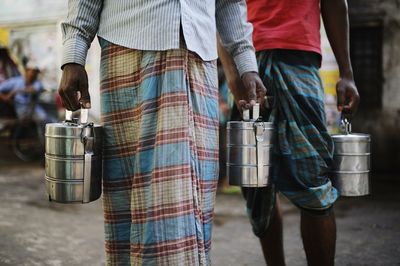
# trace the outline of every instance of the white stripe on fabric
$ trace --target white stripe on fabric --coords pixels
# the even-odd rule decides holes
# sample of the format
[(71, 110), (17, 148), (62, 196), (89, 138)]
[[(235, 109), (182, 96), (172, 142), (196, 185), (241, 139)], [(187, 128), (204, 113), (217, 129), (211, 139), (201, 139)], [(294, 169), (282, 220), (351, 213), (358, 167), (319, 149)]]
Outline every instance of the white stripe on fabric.
[(184, 0), (69, 0), (69, 10), (67, 19), (62, 25), (63, 38), (64, 42), (62, 64), (71, 63), (85, 64), (87, 51), (96, 34), (110, 42), (133, 49), (146, 50), (155, 50), (159, 51), (179, 48), (181, 24), (184, 38), (188, 49), (195, 52), (205, 61), (217, 59), (216, 38), (216, 29), (219, 33), (223, 44), (234, 58), (240, 74), (249, 71), (257, 72), (257, 67), (252, 40), (252, 26), (247, 21), (247, 14), (245, 0), (204, 0), (200, 1)]

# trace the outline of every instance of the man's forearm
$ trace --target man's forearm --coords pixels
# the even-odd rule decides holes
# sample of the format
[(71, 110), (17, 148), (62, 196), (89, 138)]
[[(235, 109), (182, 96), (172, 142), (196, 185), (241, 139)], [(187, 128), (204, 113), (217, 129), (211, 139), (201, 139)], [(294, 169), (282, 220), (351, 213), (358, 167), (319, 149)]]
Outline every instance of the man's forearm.
[(339, 67), (340, 76), (343, 78), (348, 78), (353, 79), (353, 73), (351, 65), (349, 50), (349, 28), (348, 11), (347, 4), (346, 0), (321, 0), (321, 12), (324, 23), (325, 29), (336, 59)]
[(234, 61), (232, 57), (221, 44), (219, 37), (218, 40), (218, 55), (223, 67), (224, 72), (227, 83), (230, 90), (233, 95), (235, 100), (242, 99), (246, 98), (245, 97), (245, 93), (244, 92), (242, 83), (241, 78), (237, 69)]

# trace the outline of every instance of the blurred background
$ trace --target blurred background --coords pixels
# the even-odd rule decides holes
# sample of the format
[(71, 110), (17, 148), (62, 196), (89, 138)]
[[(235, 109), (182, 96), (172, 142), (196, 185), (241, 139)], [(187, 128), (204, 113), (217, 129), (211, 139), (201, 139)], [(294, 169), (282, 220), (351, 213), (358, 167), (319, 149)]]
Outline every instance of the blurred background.
[[(353, 121), (353, 131), (371, 134), (372, 142), (372, 195), (361, 199), (341, 199), (337, 206), (338, 226), (337, 265), (400, 265), (400, 203), (400, 86), (400, 0), (349, 0), (350, 30), (350, 49), (355, 79), (361, 98), (359, 110)], [(101, 201), (84, 206), (66, 206), (47, 202), (44, 195), (43, 174), (43, 140), (41, 136), (40, 125), (17, 122), (12, 106), (1, 105), (0, 114), (0, 265), (102, 265), (104, 261)], [(44, 88), (39, 95), (30, 99), (33, 105), (42, 107), (49, 116), (62, 121), (64, 112), (56, 92), (61, 75), (60, 63), (62, 47), (60, 23), (67, 15), (67, 0), (0, 0), (0, 84), (11, 77), (24, 74), (28, 62), (33, 62), (40, 71), (38, 78)], [(238, 189), (224, 186), (224, 174), (222, 174), (216, 209), (213, 255), (214, 265), (264, 265), (261, 250), (246, 218), (243, 202)], [(337, 65), (324, 30), (321, 28), (323, 59), (320, 72), (324, 86), (326, 98), (325, 102), (329, 129), (333, 134), (339, 131), (340, 114), (336, 110), (335, 84), (339, 77)], [(298, 211), (287, 202), (284, 206), (286, 251), (289, 265), (306, 265), (298, 228)], [(98, 122), (100, 113), (99, 88), (99, 70), (100, 48), (96, 38), (89, 51), (86, 67), (88, 73), (92, 102), (91, 119)], [(224, 149), (224, 130), (233, 101), (222, 75), (220, 79), (221, 135), (221, 149)], [(225, 165), (222, 157), (221, 165)]]

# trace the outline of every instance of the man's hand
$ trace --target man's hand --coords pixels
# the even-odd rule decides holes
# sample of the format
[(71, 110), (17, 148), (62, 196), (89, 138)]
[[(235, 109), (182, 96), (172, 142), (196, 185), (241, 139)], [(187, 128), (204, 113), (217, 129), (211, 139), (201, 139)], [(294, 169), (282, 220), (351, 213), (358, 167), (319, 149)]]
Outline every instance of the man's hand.
[(340, 112), (354, 114), (356, 113), (359, 104), (360, 98), (358, 92), (353, 79), (351, 78), (342, 78), (337, 82), (336, 86), (337, 94), (337, 103), (338, 111)]
[(77, 64), (72, 63), (66, 64), (63, 68), (63, 72), (60, 84), (58, 91), (61, 97), (62, 102), (64, 107), (68, 110), (74, 111), (80, 109), (81, 107), (85, 108), (89, 108), (91, 107), (89, 91), (88, 90), (88, 79), (87, 74), (83, 66)]
[(264, 98), (266, 94), (266, 89), (263, 84), (258, 74), (259, 73), (251, 72), (247, 72), (242, 75), (242, 81), (245, 91), (246, 89), (246, 94), (247, 99), (240, 100), (239, 103), (240, 107), (246, 109), (250, 109), (256, 102), (260, 103), (260, 106), (263, 107), (264, 105)]
[(0, 94), (0, 100), (5, 102), (8, 103), (12, 103), (13, 100), (18, 91), (11, 91), (6, 94)]

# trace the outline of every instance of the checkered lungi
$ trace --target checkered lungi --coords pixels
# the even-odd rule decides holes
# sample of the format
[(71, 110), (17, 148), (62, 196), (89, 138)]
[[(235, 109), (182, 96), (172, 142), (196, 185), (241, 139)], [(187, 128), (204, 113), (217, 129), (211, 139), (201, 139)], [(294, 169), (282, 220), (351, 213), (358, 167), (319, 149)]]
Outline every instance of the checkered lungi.
[(269, 93), (273, 98), (273, 107), (269, 115), (268, 120), (274, 123), (276, 130), (276, 140), (274, 144), (272, 166), (272, 178), (273, 184), (264, 188), (253, 188), (243, 189), (243, 193), (247, 201), (247, 208), (254, 232), (258, 236), (262, 236), (267, 229), (272, 215), (275, 202), (275, 192), (279, 191), (289, 199), (296, 206), (310, 213), (323, 216), (336, 200), (338, 195), (329, 178), (329, 171), (332, 164), (333, 148), (333, 142), (327, 130), (324, 106), (324, 92), (319, 75), (320, 56), (314, 53), (301, 51), (277, 49), (262, 51), (257, 53), (260, 75)]
[(107, 265), (208, 265), (215, 194), (218, 174), (218, 87), (216, 61), (204, 62), (195, 54), (184, 48), (165, 51), (144, 51), (125, 48), (100, 39), (102, 48), (101, 65), (101, 88), (102, 120), (104, 124), (104, 165), (103, 198), (105, 225), (105, 240)]

